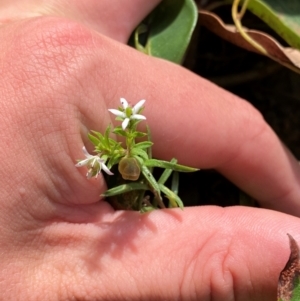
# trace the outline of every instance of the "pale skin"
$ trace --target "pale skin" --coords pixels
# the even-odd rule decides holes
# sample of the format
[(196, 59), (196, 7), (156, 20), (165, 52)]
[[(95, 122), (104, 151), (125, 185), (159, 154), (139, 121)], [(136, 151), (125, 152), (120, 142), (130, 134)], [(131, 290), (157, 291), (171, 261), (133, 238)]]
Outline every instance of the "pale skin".
[[(260, 115), (251, 105), (179, 66), (141, 54), (125, 45), (131, 31), (159, 1), (155, 0), (107, 0), (41, 1), (7, 0), (0, 3), (0, 71), (1, 110), (0, 115), (1, 160), (0, 179), (0, 292), (3, 300), (174, 300), (275, 300), (278, 276), (289, 256), (287, 232), (299, 241), (300, 216), (300, 170), (297, 161), (282, 144)], [(75, 168), (76, 160), (83, 158), (82, 148), (84, 144), (91, 150), (85, 135), (91, 129), (103, 131), (108, 123), (115, 121), (108, 109), (117, 107), (121, 96), (133, 104), (142, 99), (147, 99), (145, 113), (153, 135), (155, 156), (164, 159), (177, 158), (180, 163), (200, 168), (215, 168), (260, 201), (260, 205), (268, 209), (237, 207), (228, 208), (210, 207), (185, 208), (185, 210), (162, 210), (143, 215), (136, 212), (116, 212), (98, 196), (106, 189), (103, 177), (90, 180), (85, 179), (86, 170)]]

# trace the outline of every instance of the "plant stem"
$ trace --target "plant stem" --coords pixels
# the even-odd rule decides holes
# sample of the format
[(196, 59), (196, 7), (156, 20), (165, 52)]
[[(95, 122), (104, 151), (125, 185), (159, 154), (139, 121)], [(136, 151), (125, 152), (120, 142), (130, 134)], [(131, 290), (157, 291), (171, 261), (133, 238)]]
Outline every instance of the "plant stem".
[(247, 34), (243, 28), (241, 23), (241, 19), (245, 12), (248, 4), (249, 2), (249, 0), (245, 0), (242, 9), (240, 13), (238, 13), (238, 7), (240, 3), (240, 0), (234, 0), (233, 4), (232, 5), (232, 17), (236, 27), (240, 33), (242, 37), (258, 51), (263, 54), (267, 56), (268, 56), (268, 53), (266, 49), (254, 40)]

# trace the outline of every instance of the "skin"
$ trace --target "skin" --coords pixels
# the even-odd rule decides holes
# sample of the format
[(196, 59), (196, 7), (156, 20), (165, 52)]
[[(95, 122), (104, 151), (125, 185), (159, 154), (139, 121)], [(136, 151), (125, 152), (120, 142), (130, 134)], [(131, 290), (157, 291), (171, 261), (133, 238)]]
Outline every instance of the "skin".
[[(0, 175), (0, 288), (2, 300), (261, 300), (275, 300), (278, 276), (289, 256), (287, 232), (299, 240), (300, 216), (300, 170), (297, 161), (282, 144), (257, 111), (248, 103), (180, 67), (160, 59), (148, 57), (130, 48), (124, 44), (132, 30), (159, 1), (141, 0), (118, 0), (112, 5), (110, 0), (41, 1), (7, 0), (0, 4), (0, 71), (1, 108), (0, 113), (1, 164)], [(215, 168), (257, 199), (265, 209), (237, 207), (225, 208), (207, 206), (180, 210), (162, 210), (143, 215), (136, 212), (115, 211), (98, 196), (107, 188), (102, 177), (88, 181), (85, 177), (86, 169), (73, 166), (78, 158), (83, 158), (82, 145), (90, 147), (85, 136), (90, 129), (101, 131), (115, 119), (106, 109), (118, 107), (120, 97), (124, 97), (133, 104), (143, 98), (147, 99), (145, 113), (153, 135), (155, 156), (165, 159), (176, 157), (180, 163), (202, 168)]]

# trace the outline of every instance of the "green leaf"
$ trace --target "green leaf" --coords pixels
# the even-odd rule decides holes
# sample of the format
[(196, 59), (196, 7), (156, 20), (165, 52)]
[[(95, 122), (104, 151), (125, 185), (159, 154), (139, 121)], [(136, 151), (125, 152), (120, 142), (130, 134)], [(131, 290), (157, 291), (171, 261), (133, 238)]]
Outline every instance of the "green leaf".
[(138, 138), (145, 137), (147, 134), (143, 132), (139, 132), (138, 131), (134, 132), (135, 133), (131, 136), (134, 138)]
[(110, 142), (113, 140), (109, 138), (111, 130), (111, 125), (108, 125), (105, 132), (104, 136), (105, 146), (108, 147), (110, 146)]
[(141, 168), (142, 168), (142, 172), (145, 178), (148, 182), (152, 189), (151, 189), (154, 194), (156, 200), (161, 208), (165, 208), (165, 207), (162, 200), (161, 195), (159, 184), (157, 182), (148, 168), (144, 165), (142, 165)]
[(296, 0), (251, 0), (248, 4), (247, 8), (271, 27), (275, 31), (289, 44), (295, 48), (300, 49), (300, 1)]
[(92, 142), (93, 145), (94, 143), (94, 146), (97, 146), (101, 143), (99, 139), (89, 133), (88, 135), (88, 139)]
[(179, 173), (176, 171), (174, 171), (172, 178), (171, 190), (176, 194), (178, 194), (179, 180)]
[(142, 149), (137, 148), (133, 148), (131, 151), (131, 155), (135, 157), (138, 156), (142, 158), (144, 160), (148, 160), (148, 156), (147, 152)]
[(149, 206), (144, 206), (146, 207), (142, 207), (140, 210), (140, 213), (145, 213), (150, 212), (156, 209), (156, 208)]
[[(152, 140), (150, 128), (147, 124), (147, 135), (148, 141), (150, 141), (151, 143)], [(148, 156), (151, 160), (152, 158), (152, 148), (148, 148), (147, 150)], [(150, 170), (152, 171), (151, 168)]]
[(125, 184), (114, 187), (108, 190), (100, 196), (106, 197), (109, 197), (121, 194), (135, 190), (149, 190), (149, 187), (145, 184), (137, 182), (133, 182), (131, 183)]
[(151, 147), (153, 144), (152, 142), (148, 141), (145, 141), (137, 143), (133, 146), (136, 148), (144, 149), (147, 148)]
[(127, 137), (127, 132), (122, 129), (122, 127), (116, 127), (115, 129), (114, 127), (113, 133), (114, 133), (121, 136)]
[(88, 134), (89, 138), (91, 136), (93, 136), (99, 139), (100, 143), (103, 144), (104, 142), (104, 138), (102, 134), (96, 131), (93, 131), (92, 129), (91, 133)]
[[(177, 63), (182, 63), (184, 56), (189, 44), (195, 27), (197, 22), (198, 12), (197, 8), (193, 0), (163, 0), (149, 16), (146, 20), (147, 24), (143, 24), (142, 26), (138, 27), (135, 33), (135, 47), (141, 51), (149, 55), (162, 58)], [(139, 39), (141, 34), (145, 34), (145, 30), (147, 30), (147, 39), (144, 47), (141, 45)]]
[(155, 192), (159, 194), (160, 196), (160, 189), (158, 184), (154, 177), (147, 167), (144, 165), (142, 165), (141, 168), (142, 168), (142, 172), (144, 176), (154, 190), (153, 192)]
[(199, 169), (186, 166), (173, 163), (167, 161), (152, 159), (151, 159), (144, 161), (144, 163), (147, 167), (158, 167), (162, 168), (171, 169), (175, 171), (184, 172), (194, 172), (199, 170)]
[(170, 201), (170, 205), (169, 207), (173, 208), (180, 207), (182, 210), (184, 207), (182, 200), (175, 194), (175, 193), (165, 186), (161, 184), (159, 184), (160, 189), (166, 196), (169, 200)]
[(125, 156), (121, 155), (116, 155), (112, 157), (111, 157), (108, 162), (107, 165), (108, 169), (111, 169), (113, 165), (117, 164), (118, 162), (119, 164), (120, 159)]
[[(158, 181), (159, 184), (164, 184), (170, 176), (173, 171), (172, 169), (165, 169), (161, 176), (160, 177)], [(177, 163), (177, 161), (174, 157), (170, 162), (171, 163)]]

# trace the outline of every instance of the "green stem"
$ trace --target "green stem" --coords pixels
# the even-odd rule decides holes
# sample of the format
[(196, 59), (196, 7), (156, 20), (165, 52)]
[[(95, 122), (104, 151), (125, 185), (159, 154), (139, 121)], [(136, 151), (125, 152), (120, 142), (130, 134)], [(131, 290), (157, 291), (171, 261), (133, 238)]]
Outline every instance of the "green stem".
[(232, 6), (232, 17), (236, 27), (243, 38), (256, 49), (256, 50), (265, 55), (268, 55), (268, 53), (266, 49), (249, 36), (245, 31), (242, 26), (241, 22), (241, 18), (245, 12), (246, 10), (246, 8), (249, 2), (249, 0), (247, 0), (245, 1), (240, 14), (238, 11), (238, 7), (240, 3), (240, 0), (234, 0)]

